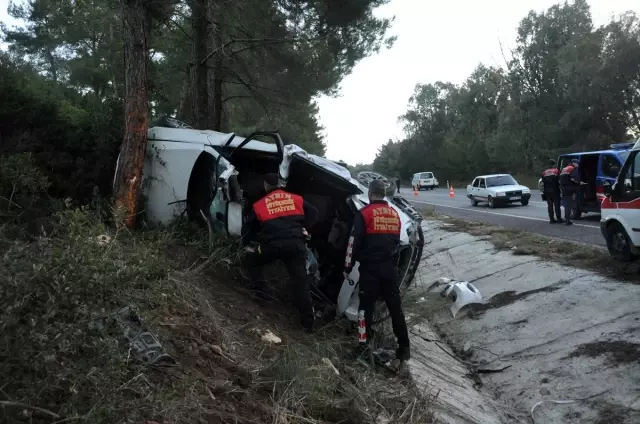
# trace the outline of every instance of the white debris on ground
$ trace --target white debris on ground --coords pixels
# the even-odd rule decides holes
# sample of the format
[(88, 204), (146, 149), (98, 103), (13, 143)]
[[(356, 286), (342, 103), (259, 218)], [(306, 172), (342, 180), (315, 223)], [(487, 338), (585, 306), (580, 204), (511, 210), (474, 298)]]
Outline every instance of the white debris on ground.
[(267, 343), (276, 344), (280, 344), (282, 341), (282, 339), (269, 330), (263, 331), (256, 328), (252, 331), (260, 336), (262, 341)]

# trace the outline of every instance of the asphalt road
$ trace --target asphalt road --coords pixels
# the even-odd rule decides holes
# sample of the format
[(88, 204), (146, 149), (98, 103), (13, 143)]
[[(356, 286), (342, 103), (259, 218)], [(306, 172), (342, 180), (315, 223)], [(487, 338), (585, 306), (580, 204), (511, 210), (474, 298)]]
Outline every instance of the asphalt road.
[(584, 216), (581, 220), (575, 221), (573, 226), (568, 226), (556, 224), (552, 225), (548, 223), (547, 204), (541, 200), (540, 193), (537, 189), (532, 189), (532, 198), (527, 206), (521, 206), (520, 204), (490, 209), (486, 203), (481, 203), (475, 207), (471, 206), (470, 202), (466, 195), (466, 186), (455, 189), (455, 197), (451, 198), (447, 189), (443, 188), (418, 192), (419, 196), (413, 196), (410, 189), (401, 189), (401, 195), (418, 207), (431, 206), (435, 208), (436, 212), (459, 218), (484, 222), (494, 225), (523, 230), (551, 237), (603, 247), (606, 245), (599, 228), (600, 215), (591, 213)]

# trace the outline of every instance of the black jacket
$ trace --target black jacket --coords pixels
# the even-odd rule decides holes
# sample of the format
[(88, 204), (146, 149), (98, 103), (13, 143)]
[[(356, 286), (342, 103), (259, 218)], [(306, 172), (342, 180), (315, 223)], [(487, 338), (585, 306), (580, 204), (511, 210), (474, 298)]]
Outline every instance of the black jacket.
[(546, 193), (560, 193), (559, 178), (559, 172), (557, 168), (550, 168), (545, 170), (542, 174), (543, 190)]
[(371, 203), (355, 214), (345, 260), (345, 271), (350, 272), (355, 262), (359, 262), (361, 268), (367, 268), (379, 266), (387, 267), (395, 263), (400, 241), (401, 221), (396, 211), (383, 200), (379, 200)]
[(254, 203), (242, 228), (242, 242), (245, 247), (254, 239), (261, 244), (276, 243), (286, 241), (299, 241), (304, 242), (305, 236), (302, 229), (309, 229), (314, 225), (317, 218), (317, 210), (300, 196), (279, 189), (273, 191)]

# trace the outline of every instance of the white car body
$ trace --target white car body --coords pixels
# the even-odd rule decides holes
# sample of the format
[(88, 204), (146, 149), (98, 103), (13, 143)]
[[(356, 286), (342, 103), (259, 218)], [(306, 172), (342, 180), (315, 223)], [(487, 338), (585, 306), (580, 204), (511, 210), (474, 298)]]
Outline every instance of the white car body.
[(626, 261), (637, 259), (640, 254), (640, 140), (638, 140), (630, 152), (619, 174), (616, 182), (610, 189), (604, 198), (601, 205), (601, 229), (610, 253), (617, 259)]
[(425, 171), (414, 174), (412, 180), (411, 184), (414, 189), (419, 191), (423, 188), (427, 189), (433, 189), (438, 187), (439, 183), (433, 172)]
[(467, 187), (467, 196), (474, 207), (480, 202), (486, 202), (492, 207), (516, 203), (520, 203), (523, 205), (527, 205), (531, 196), (530, 188), (519, 184), (510, 174), (491, 174), (478, 176)]
[[(143, 194), (146, 200), (145, 211), (148, 220), (162, 224), (168, 224), (184, 213), (186, 207), (191, 218), (200, 219), (200, 214), (207, 219), (214, 229), (221, 230), (236, 238), (241, 235), (243, 216), (242, 200), (234, 193), (234, 184), (242, 172), (251, 174), (254, 167), (262, 172), (278, 172), (283, 186), (287, 182), (293, 169), (299, 176), (303, 169), (313, 173), (310, 181), (320, 180), (318, 187), (336, 187), (335, 195), (345, 193), (345, 201), (351, 200), (353, 207), (359, 210), (368, 204), (367, 188), (354, 179), (347, 169), (327, 159), (308, 153), (296, 145), (284, 145), (278, 135), (275, 144), (218, 132), (183, 128), (153, 127), (148, 130), (147, 152), (143, 173)], [(402, 283), (408, 285), (412, 280), (421, 256), (423, 239), (420, 223), (421, 215), (402, 198), (394, 196), (386, 198), (398, 213), (402, 222), (400, 250), (408, 257)], [(359, 302), (357, 288), (358, 272), (355, 266), (351, 276), (351, 285), (347, 279), (342, 284), (338, 312), (355, 321)], [(239, 170), (232, 162), (241, 166)]]

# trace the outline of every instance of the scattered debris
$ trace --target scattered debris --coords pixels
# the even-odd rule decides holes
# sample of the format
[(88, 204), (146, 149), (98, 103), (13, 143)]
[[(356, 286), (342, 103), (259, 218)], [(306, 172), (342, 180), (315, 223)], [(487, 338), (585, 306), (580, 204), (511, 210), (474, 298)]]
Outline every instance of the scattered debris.
[(453, 316), (456, 317), (457, 314), (462, 308), (471, 304), (482, 304), (482, 296), (477, 288), (472, 284), (466, 281), (458, 281), (449, 279), (445, 277), (441, 277), (427, 288), (427, 292), (430, 292), (431, 290), (440, 286), (445, 286), (443, 290), (440, 293), (441, 296), (447, 298), (452, 299), (454, 303), (450, 308)]
[(258, 333), (256, 334), (260, 335), (262, 341), (273, 344), (280, 344), (282, 341), (282, 339), (269, 330), (267, 330), (264, 332), (258, 329), (254, 329), (253, 332)]
[(136, 359), (149, 365), (160, 366), (173, 365), (177, 362), (166, 351), (154, 335), (150, 332), (145, 330), (143, 326), (143, 321), (137, 312), (135, 306), (131, 305), (123, 308), (114, 313), (104, 316), (99, 317), (90, 323), (90, 327), (99, 331), (103, 330), (108, 326), (113, 323), (117, 324), (129, 346), (129, 354), (132, 354)]
[(110, 236), (104, 234), (96, 237), (95, 239), (98, 245), (99, 245), (103, 246), (108, 244), (111, 243), (112, 239)]
[(340, 375), (340, 373), (336, 367), (334, 365), (331, 360), (325, 357), (323, 357), (321, 361), (328, 369), (332, 371), (338, 376)]

